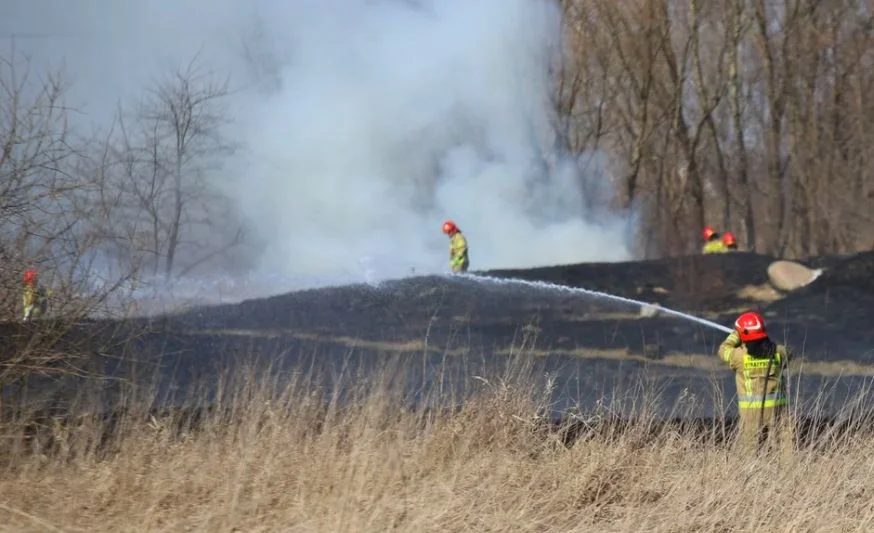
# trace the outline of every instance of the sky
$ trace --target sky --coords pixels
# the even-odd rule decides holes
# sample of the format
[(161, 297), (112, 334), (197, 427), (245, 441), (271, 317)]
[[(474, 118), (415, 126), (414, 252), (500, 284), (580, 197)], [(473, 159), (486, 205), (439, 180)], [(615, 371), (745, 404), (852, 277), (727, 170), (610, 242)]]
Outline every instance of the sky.
[[(245, 249), (252, 270), (280, 276), (395, 276), (448, 271), (448, 242), (440, 230), (444, 219), (453, 219), (469, 239), (472, 269), (517, 268), (589, 261), (627, 260), (628, 220), (585, 211), (580, 179), (607, 183), (599, 154), (588, 154), (585, 174), (581, 176), (575, 161), (550, 153), (547, 58), (555, 46), (561, 18), (553, 2), (537, 0), (268, 0), (245, 2), (227, 0), (71, 1), (30, 0), (4, 3), (0, 10), (0, 50), (7, 54), (15, 34), (15, 50), (32, 55), (35, 66), (62, 65), (73, 84), (68, 97), (78, 124), (109, 124), (119, 101), (134, 101), (167, 70), (188, 62), (197, 53), (213, 72), (229, 74), (235, 91), (228, 104), (234, 122), (228, 133), (241, 143), (241, 150), (209, 179), (232, 199), (240, 215), (252, 225), (258, 247)], [(594, 187), (605, 194), (594, 203), (606, 203), (610, 187)]]

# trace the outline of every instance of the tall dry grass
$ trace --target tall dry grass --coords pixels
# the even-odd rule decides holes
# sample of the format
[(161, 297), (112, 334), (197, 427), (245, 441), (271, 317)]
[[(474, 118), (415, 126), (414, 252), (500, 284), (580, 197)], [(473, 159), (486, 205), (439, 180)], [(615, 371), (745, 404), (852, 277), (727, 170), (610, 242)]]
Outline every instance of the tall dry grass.
[(0, 531), (417, 531), (597, 531), (601, 532), (772, 531), (874, 531), (874, 440), (858, 431), (820, 437), (828, 446), (808, 446), (788, 452), (745, 456), (712, 435), (699, 435), (643, 417), (619, 431), (599, 431), (595, 425), (578, 424), (579, 438), (569, 443), (539, 422), (546, 411), (549, 391), (539, 391), (522, 375), (481, 380), (480, 391), (457, 409), (410, 408), (386, 371), (380, 380), (351, 384), (343, 401), (312, 376), (251, 371), (218, 383), (212, 410), (150, 414), (150, 397), (123, 398), (124, 413), (112, 419), (97, 415), (83, 403), (67, 408), (67, 418), (35, 421), (34, 415), (20, 415), (4, 422), (0, 454)]

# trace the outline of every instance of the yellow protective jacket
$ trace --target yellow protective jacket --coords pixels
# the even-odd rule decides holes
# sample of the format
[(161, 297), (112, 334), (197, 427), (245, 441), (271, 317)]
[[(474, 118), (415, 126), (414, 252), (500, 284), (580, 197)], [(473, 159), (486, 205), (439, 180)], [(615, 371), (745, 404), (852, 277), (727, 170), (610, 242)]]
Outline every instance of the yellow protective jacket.
[(704, 254), (719, 253), (723, 253), (728, 252), (728, 249), (722, 241), (717, 239), (718, 240), (711, 240), (704, 244), (702, 251)]
[(38, 291), (36, 287), (28, 285), (27, 284), (24, 288), (22, 296), (22, 303), (25, 308), (33, 306), (36, 304), (38, 296)]
[(23, 312), (23, 317), (25, 320), (32, 317), (45, 314), (48, 304), (48, 297), (52, 292), (41, 286), (35, 286), (25, 285), (22, 296)]
[(449, 249), (450, 255), (450, 265), (453, 272), (461, 272), (466, 271), (469, 265), (468, 251), (468, 247), (466, 239), (461, 232), (457, 232), (450, 237), (450, 245)]
[(790, 361), (792, 354), (786, 346), (777, 345), (773, 357), (769, 358), (754, 357), (748, 353), (747, 348), (741, 341), (738, 332), (731, 332), (718, 348), (719, 357), (733, 369), (736, 375), (736, 385), (739, 409), (758, 409), (783, 406), (788, 404), (784, 378), (785, 365)]

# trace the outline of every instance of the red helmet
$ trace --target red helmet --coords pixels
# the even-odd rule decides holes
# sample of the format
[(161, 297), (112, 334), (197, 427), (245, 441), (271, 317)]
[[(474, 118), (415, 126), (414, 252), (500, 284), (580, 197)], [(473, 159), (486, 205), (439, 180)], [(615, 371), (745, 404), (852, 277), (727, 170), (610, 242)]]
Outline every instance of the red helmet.
[(715, 229), (713, 227), (707, 226), (702, 230), (702, 235), (705, 241), (708, 240), (717, 233)]
[(735, 236), (732, 232), (728, 231), (723, 236), (723, 243), (727, 246), (737, 245), (736, 244), (736, 240)]
[(459, 231), (458, 228), (454, 222), (450, 220), (448, 220), (443, 223), (442, 230), (445, 234), (452, 234)]
[(748, 342), (766, 338), (768, 335), (764, 323), (764, 319), (759, 313), (751, 311), (741, 314), (735, 322), (735, 329), (739, 334), (741, 341)]
[(36, 281), (37, 277), (37, 273), (35, 269), (29, 267), (24, 273), (23, 280), (25, 284), (32, 284)]

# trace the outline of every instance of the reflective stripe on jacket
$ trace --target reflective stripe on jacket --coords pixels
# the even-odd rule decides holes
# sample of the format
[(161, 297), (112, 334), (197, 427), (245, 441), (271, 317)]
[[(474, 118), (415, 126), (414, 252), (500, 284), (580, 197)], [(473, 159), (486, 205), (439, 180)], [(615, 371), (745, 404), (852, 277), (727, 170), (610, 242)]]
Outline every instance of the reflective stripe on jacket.
[(783, 371), (792, 356), (788, 348), (782, 345), (777, 345), (773, 358), (760, 358), (749, 355), (737, 332), (731, 332), (720, 346), (718, 350), (720, 358), (734, 370), (736, 375), (736, 386), (738, 398), (738, 408), (743, 409), (757, 409), (787, 405), (788, 401), (786, 393)]

